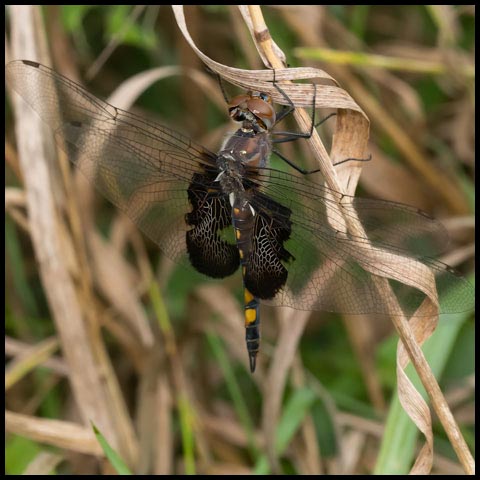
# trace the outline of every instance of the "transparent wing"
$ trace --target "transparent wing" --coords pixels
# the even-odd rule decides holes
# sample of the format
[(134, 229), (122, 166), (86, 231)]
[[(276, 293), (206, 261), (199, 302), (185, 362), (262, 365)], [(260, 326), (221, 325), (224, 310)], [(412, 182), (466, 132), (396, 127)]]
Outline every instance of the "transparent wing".
[[(368, 271), (376, 272), (390, 278), (389, 283), (404, 313), (410, 315), (414, 313), (426, 296), (419, 290), (406, 286), (394, 278), (422, 279), (433, 273), (437, 290), (442, 302), (442, 313), (465, 311), (473, 307), (473, 289), (467, 281), (446, 265), (427, 256), (443, 248), (448, 241), (448, 236), (440, 224), (416, 209), (392, 202), (357, 199), (346, 197), (325, 187), (312, 183), (308, 178), (269, 169), (259, 169), (255, 181), (261, 194), (252, 196), (252, 206), (259, 214), (272, 219), (268, 224), (278, 232), (284, 229), (290, 232), (283, 246), (288, 253), (280, 252), (288, 272), (286, 283), (268, 303), (276, 305), (284, 305), (303, 310), (324, 310), (352, 314), (363, 314), (372, 313), (390, 315), (394, 306), (393, 301), (379, 291), (377, 277)], [(343, 233), (344, 216), (353, 215), (356, 211), (366, 230), (366, 236), (354, 236)], [(451, 289), (458, 291), (455, 297), (444, 295)], [(341, 213), (337, 205), (340, 199), (344, 206)], [(272, 240), (270, 248), (279, 249)], [(430, 288), (429, 283), (426, 279), (423, 288)], [(272, 201), (278, 205), (272, 208)]]
[[(333, 191), (320, 183), (321, 175), (300, 176), (268, 168), (255, 170), (255, 181), (265, 193), (275, 199), (284, 197), (286, 202), (293, 206), (303, 205), (302, 210), (306, 213), (310, 212), (310, 221), (322, 225), (327, 221), (327, 209), (341, 201), (344, 206), (342, 212), (344, 216), (358, 216), (371, 242), (379, 246), (405, 248), (417, 255), (433, 256), (444, 251), (449, 243), (449, 236), (444, 226), (438, 221), (419, 209), (411, 206), (390, 201), (351, 197)], [(331, 219), (341, 221), (340, 217)], [(329, 213), (335, 217), (335, 212)]]
[[(218, 174), (214, 154), (179, 133), (112, 106), (100, 100), (75, 83), (40, 64), (28, 61), (13, 61), (6, 66), (6, 81), (39, 115), (52, 128), (58, 145), (67, 152), (69, 158), (88, 177), (101, 193), (124, 212), (173, 260), (182, 263), (190, 264), (186, 251), (186, 232), (193, 227), (186, 223), (185, 216), (193, 210), (187, 192), (209, 195), (206, 188), (213, 188), (212, 181)], [(219, 209), (218, 205), (229, 207), (228, 202), (220, 201), (216, 191), (216, 199), (206, 203), (213, 209)], [(221, 227), (214, 225), (216, 216), (212, 215), (208, 227), (213, 237)]]

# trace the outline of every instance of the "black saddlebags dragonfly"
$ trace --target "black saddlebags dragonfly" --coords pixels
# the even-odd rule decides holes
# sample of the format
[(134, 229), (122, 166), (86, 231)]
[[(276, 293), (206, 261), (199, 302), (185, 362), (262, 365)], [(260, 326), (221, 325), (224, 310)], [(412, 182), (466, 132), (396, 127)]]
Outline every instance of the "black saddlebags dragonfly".
[[(31, 61), (13, 61), (6, 66), (6, 81), (52, 129), (57, 142), (67, 153), (71, 161), (91, 180), (98, 190), (136, 223), (140, 229), (172, 259), (213, 278), (225, 278), (241, 268), (244, 288), (246, 339), (252, 373), (254, 371), (259, 344), (259, 302), (305, 310), (320, 310), (352, 314), (374, 314), (391, 315), (394, 308), (389, 299), (379, 294), (364, 253), (366, 243), (389, 253), (394, 262), (409, 257), (408, 267), (414, 277), (427, 266), (434, 275), (443, 313), (466, 311), (473, 307), (473, 289), (467, 281), (446, 265), (430, 257), (446, 246), (448, 235), (440, 224), (416, 208), (386, 201), (353, 198), (339, 210), (336, 206), (342, 195), (322, 185), (315, 176), (289, 173), (268, 167), (277, 115), (267, 94), (250, 92), (229, 100), (230, 117), (242, 126), (228, 138), (216, 154), (175, 131), (114, 107), (92, 95), (80, 86), (47, 67)], [(413, 315), (426, 296), (420, 290), (400, 284), (391, 261), (384, 265), (375, 265), (387, 278), (405, 315)], [(338, 232), (331, 218), (358, 214), (368, 238)], [(456, 296), (444, 295), (450, 289), (456, 289)]]

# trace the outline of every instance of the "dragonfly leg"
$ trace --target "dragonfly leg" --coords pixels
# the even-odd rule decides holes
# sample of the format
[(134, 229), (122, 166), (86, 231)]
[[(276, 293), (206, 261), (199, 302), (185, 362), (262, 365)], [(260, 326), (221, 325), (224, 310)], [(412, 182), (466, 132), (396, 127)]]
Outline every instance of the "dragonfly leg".
[[(315, 122), (316, 86), (314, 83), (314, 91), (312, 107), (312, 118), (310, 130), (309, 132), (302, 133), (298, 132), (276, 131), (271, 132), (272, 137), (277, 135), (282, 138), (273, 138), (271, 143), (275, 144), (289, 142), (297, 140), (301, 138), (308, 139), (313, 135), (313, 130), (315, 129), (336, 114), (335, 112), (329, 114), (317, 123)], [(282, 111), (277, 114), (275, 125), (276, 125), (295, 110), (295, 106), (288, 95), (278, 84), (275, 80), (275, 69), (273, 84), (282, 96), (288, 101), (289, 105), (284, 107)], [(318, 172), (319, 169), (309, 171), (299, 167), (278, 152), (278, 150), (273, 150), (274, 153), (300, 173), (306, 175)], [(369, 157), (360, 159), (358, 158), (349, 158), (342, 160), (334, 165), (335, 166), (351, 161), (365, 162), (371, 160), (371, 154)]]
[(368, 154), (370, 155), (366, 158), (361, 159), (355, 158), (348, 158), (340, 161), (334, 164), (334, 166), (337, 166), (343, 163), (350, 162), (348, 161), (366, 162), (370, 161), (372, 158), (372, 154)]
[[(309, 138), (312, 136), (314, 128), (315, 128), (327, 119), (322, 120), (319, 124), (315, 125), (315, 114), (316, 92), (316, 86), (314, 83), (314, 91), (312, 109), (312, 119), (311, 123), (310, 132), (303, 133), (297, 132), (278, 132), (278, 134), (283, 135), (289, 135), (291, 141), (300, 138)], [(274, 126), (276, 125), (295, 110), (295, 105), (287, 94), (277, 83), (274, 78), (273, 85), (284, 98), (285, 98), (289, 105), (280, 112), (277, 115), (276, 121)], [(274, 72), (274, 76), (275, 78), (275, 70)]]
[(222, 94), (227, 105), (230, 103), (230, 100), (226, 92), (225, 86), (222, 78), (217, 72), (213, 72), (212, 70), (212, 72), (216, 77), (220, 87)]
[[(312, 131), (307, 133), (292, 132), (284, 131), (272, 131), (271, 134), (274, 135), (279, 135), (283, 136), (282, 138), (274, 139), (273, 138), (272, 143), (283, 143), (297, 140), (301, 138), (307, 139), (312, 137), (313, 132), (313, 128)], [(314, 129), (315, 129), (322, 124), (332, 117), (337, 115), (336, 112), (332, 112), (314, 125)]]

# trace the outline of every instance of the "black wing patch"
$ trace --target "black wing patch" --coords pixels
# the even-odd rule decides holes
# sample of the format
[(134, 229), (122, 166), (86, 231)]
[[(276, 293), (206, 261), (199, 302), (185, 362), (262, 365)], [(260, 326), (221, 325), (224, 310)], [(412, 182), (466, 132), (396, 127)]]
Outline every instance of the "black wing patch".
[(247, 262), (244, 277), (245, 287), (256, 297), (263, 299), (272, 299), (285, 284), (289, 273), (284, 263), (294, 260), (290, 252), (285, 248), (284, 244), (290, 237), (291, 231), (290, 210), (267, 196), (257, 191), (253, 191), (253, 204), (257, 207), (261, 205), (261, 209), (256, 210), (254, 225), (252, 233), (252, 248)]
[(222, 230), (231, 226), (231, 208), (228, 198), (221, 190), (219, 184), (215, 179), (219, 171), (213, 168), (206, 168), (204, 173), (195, 173), (188, 189), (188, 196), (193, 211), (185, 215), (186, 223), (194, 228), (186, 232), (186, 243), (190, 261), (193, 267), (199, 272), (214, 278), (222, 278), (233, 274), (237, 269), (240, 262), (239, 253), (236, 245), (227, 242), (221, 235)]

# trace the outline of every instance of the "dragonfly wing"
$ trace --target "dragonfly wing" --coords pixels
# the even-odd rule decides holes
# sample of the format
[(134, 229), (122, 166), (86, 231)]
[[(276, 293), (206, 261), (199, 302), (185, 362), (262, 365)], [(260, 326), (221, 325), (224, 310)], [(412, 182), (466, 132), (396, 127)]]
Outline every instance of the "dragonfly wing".
[[(215, 247), (216, 256), (211, 257), (210, 270), (202, 272), (214, 276), (231, 273), (235, 266), (234, 246), (220, 240), (219, 233), (230, 222), (228, 198), (223, 198), (214, 180), (220, 173), (216, 165), (216, 155), (177, 132), (110, 105), (94, 96), (80, 86), (43, 65), (28, 61), (13, 61), (6, 66), (6, 79), (9, 84), (53, 130), (57, 144), (67, 153), (69, 158), (92, 182), (101, 193), (122, 211), (174, 261), (187, 264), (194, 258), (199, 264), (202, 260), (195, 249), (208, 241)], [(190, 238), (190, 252), (187, 242)]]
[[(458, 293), (450, 303), (441, 305), (443, 313), (469, 310), (473, 305), (473, 290), (469, 283), (446, 265), (422, 254), (429, 247), (418, 243), (422, 241), (432, 242), (440, 236), (437, 246), (441, 244), (442, 237), (445, 233), (441, 225), (410, 207), (390, 202), (370, 200), (357, 201), (310, 182), (308, 178), (268, 169), (260, 169), (254, 182), (262, 195), (252, 195), (252, 206), (259, 214), (270, 220), (270, 224), (289, 229), (289, 235), (280, 246), (288, 253), (281, 253), (286, 258), (282, 262), (288, 273), (285, 284), (269, 302), (275, 305), (284, 305), (303, 310), (322, 310), (352, 314), (379, 314), (390, 315), (395, 311), (397, 301), (405, 314), (410, 315), (415, 312), (425, 297), (424, 290), (435, 297), (436, 290), (442, 299), (449, 289), (456, 289)], [(355, 236), (345, 232), (345, 218), (358, 211), (359, 218), (365, 222), (366, 236)], [(378, 275), (387, 278), (395, 297), (386, 295), (378, 281)], [(382, 226), (379, 220), (387, 215), (389, 210), (391, 216), (400, 218), (397, 223), (391, 217), (389, 225)], [(401, 283), (408, 278), (416, 288)], [(271, 209), (272, 202), (278, 204), (282, 208)], [(337, 203), (346, 201), (345, 206), (340, 209)]]
[(245, 287), (256, 297), (266, 300), (272, 300), (285, 285), (288, 277), (288, 265), (295, 260), (284, 245), (291, 235), (292, 226), (289, 218), (291, 213), (289, 209), (258, 191), (252, 190), (252, 199), (251, 204), (255, 211), (253, 227), (251, 234), (251, 247), (244, 276)]
[(419, 209), (408, 205), (390, 201), (352, 197), (333, 191), (323, 184), (317, 183), (309, 178), (318, 178), (313, 175), (302, 177), (285, 172), (266, 168), (258, 170), (257, 183), (262, 190), (273, 198), (283, 197), (291, 205), (303, 205), (302, 210), (308, 212), (311, 207), (312, 221), (320, 224), (325, 223), (329, 214), (335, 216), (330, 207), (341, 201), (343, 206), (342, 215), (358, 217), (362, 224), (371, 242), (379, 246), (391, 247), (411, 250), (413, 255), (422, 255), (431, 256), (443, 252), (449, 244), (449, 236), (444, 226), (438, 221)]

